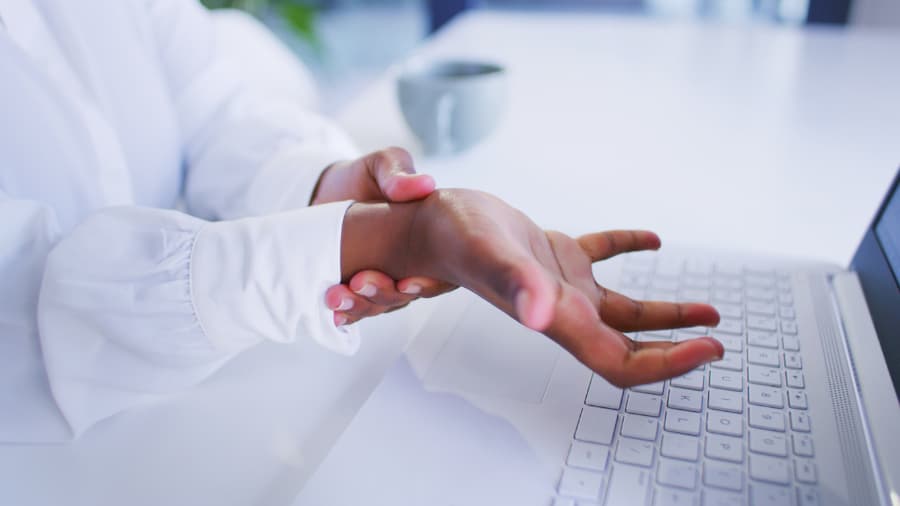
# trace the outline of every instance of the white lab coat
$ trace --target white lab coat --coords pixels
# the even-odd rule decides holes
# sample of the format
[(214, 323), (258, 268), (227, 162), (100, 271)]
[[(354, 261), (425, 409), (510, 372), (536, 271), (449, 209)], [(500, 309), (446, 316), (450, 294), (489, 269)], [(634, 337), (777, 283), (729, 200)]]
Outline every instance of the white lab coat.
[(318, 175), (329, 163), (358, 155), (347, 138), (329, 122), (305, 110), (289, 98), (269, 94), (220, 61), (208, 12), (191, 0), (0, 0), (0, 106), (3, 117), (0, 127), (0, 441), (62, 441), (78, 435), (98, 421), (136, 405), (167, 397), (203, 381), (239, 352), (265, 339), (281, 342), (309, 337), (338, 352), (352, 353), (359, 344), (355, 332), (336, 328), (324, 303), (324, 290), (340, 280), (340, 233), (347, 202), (307, 208)]

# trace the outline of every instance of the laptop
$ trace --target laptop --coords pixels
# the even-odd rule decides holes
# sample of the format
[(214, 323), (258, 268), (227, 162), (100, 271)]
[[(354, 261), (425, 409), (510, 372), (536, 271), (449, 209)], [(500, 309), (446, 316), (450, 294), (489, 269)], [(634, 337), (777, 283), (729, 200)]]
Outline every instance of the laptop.
[[(358, 493), (370, 504), (443, 504), (733, 506), (900, 505), (900, 438), (894, 426), (900, 421), (900, 308), (900, 192), (896, 176), (848, 269), (821, 263), (684, 250), (624, 255), (595, 265), (595, 278), (637, 299), (707, 301), (718, 308), (723, 319), (718, 327), (633, 333), (635, 340), (680, 340), (710, 334), (723, 342), (726, 352), (724, 359), (667, 381), (620, 390), (586, 368), (548, 339), (519, 325), (469, 292), (459, 291), (439, 301), (433, 316), (409, 348), (403, 370), (389, 374), (385, 382), (413, 382), (422, 387), (401, 401), (377, 390), (368, 403), (388, 405), (392, 411), (421, 408), (402, 429), (387, 427), (365, 405), (310, 484), (311, 491), (294, 504), (325, 500), (321, 492), (339, 479), (350, 485), (370, 480)], [(372, 455), (364, 440), (379, 437), (370, 447), (393, 449)], [(330, 501), (344, 503), (352, 492)]]

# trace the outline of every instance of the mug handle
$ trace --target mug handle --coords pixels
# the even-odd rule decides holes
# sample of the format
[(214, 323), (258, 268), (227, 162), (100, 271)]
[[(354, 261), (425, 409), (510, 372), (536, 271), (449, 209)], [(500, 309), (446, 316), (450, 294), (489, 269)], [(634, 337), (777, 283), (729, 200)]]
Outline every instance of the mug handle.
[(451, 92), (446, 92), (435, 102), (435, 117), (437, 128), (437, 134), (435, 154), (451, 154), (454, 150), (454, 141), (452, 137), (452, 123), (455, 110), (457, 106), (457, 97)]

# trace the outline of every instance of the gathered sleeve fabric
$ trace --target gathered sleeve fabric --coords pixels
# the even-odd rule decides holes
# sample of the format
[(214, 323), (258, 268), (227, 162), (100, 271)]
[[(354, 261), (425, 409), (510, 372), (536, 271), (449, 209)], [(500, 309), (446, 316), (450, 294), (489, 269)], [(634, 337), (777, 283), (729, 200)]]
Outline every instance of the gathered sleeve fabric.
[(56, 403), (76, 436), (98, 421), (130, 407), (183, 391), (206, 379), (236, 354), (264, 339), (285, 342), (308, 336), (339, 352), (353, 353), (359, 343), (354, 333), (334, 326), (331, 313), (322, 301), (325, 288), (340, 281), (340, 232), (348, 201), (261, 217), (211, 223), (176, 211), (131, 207), (107, 208), (92, 215), (68, 235), (60, 238), (47, 257), (38, 300), (37, 319), (46, 372)]
[[(185, 200), (191, 214), (214, 220), (261, 215), (308, 205), (321, 172), (334, 162), (357, 157), (358, 151), (348, 137), (333, 122), (307, 109), (299, 97), (267, 89), (256, 79), (241, 75), (240, 68), (228, 60), (228, 56), (217, 51), (216, 33), (211, 14), (195, 1), (175, 0), (146, 0), (154, 39), (178, 117), (187, 169), (185, 177)], [(281, 55), (259, 54), (258, 58), (274, 58)], [(284, 65), (299, 65), (296, 61), (285, 60)]]

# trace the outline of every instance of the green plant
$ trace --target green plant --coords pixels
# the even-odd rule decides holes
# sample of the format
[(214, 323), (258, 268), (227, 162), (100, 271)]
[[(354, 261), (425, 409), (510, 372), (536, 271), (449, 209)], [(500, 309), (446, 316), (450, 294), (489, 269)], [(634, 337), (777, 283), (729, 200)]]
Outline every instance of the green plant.
[(265, 19), (270, 16), (276, 15), (282, 19), (287, 27), (300, 38), (306, 41), (314, 48), (318, 48), (319, 41), (315, 26), (318, 10), (312, 1), (294, 0), (201, 0), (202, 4), (210, 9), (225, 8), (231, 8), (243, 10), (261, 19)]

